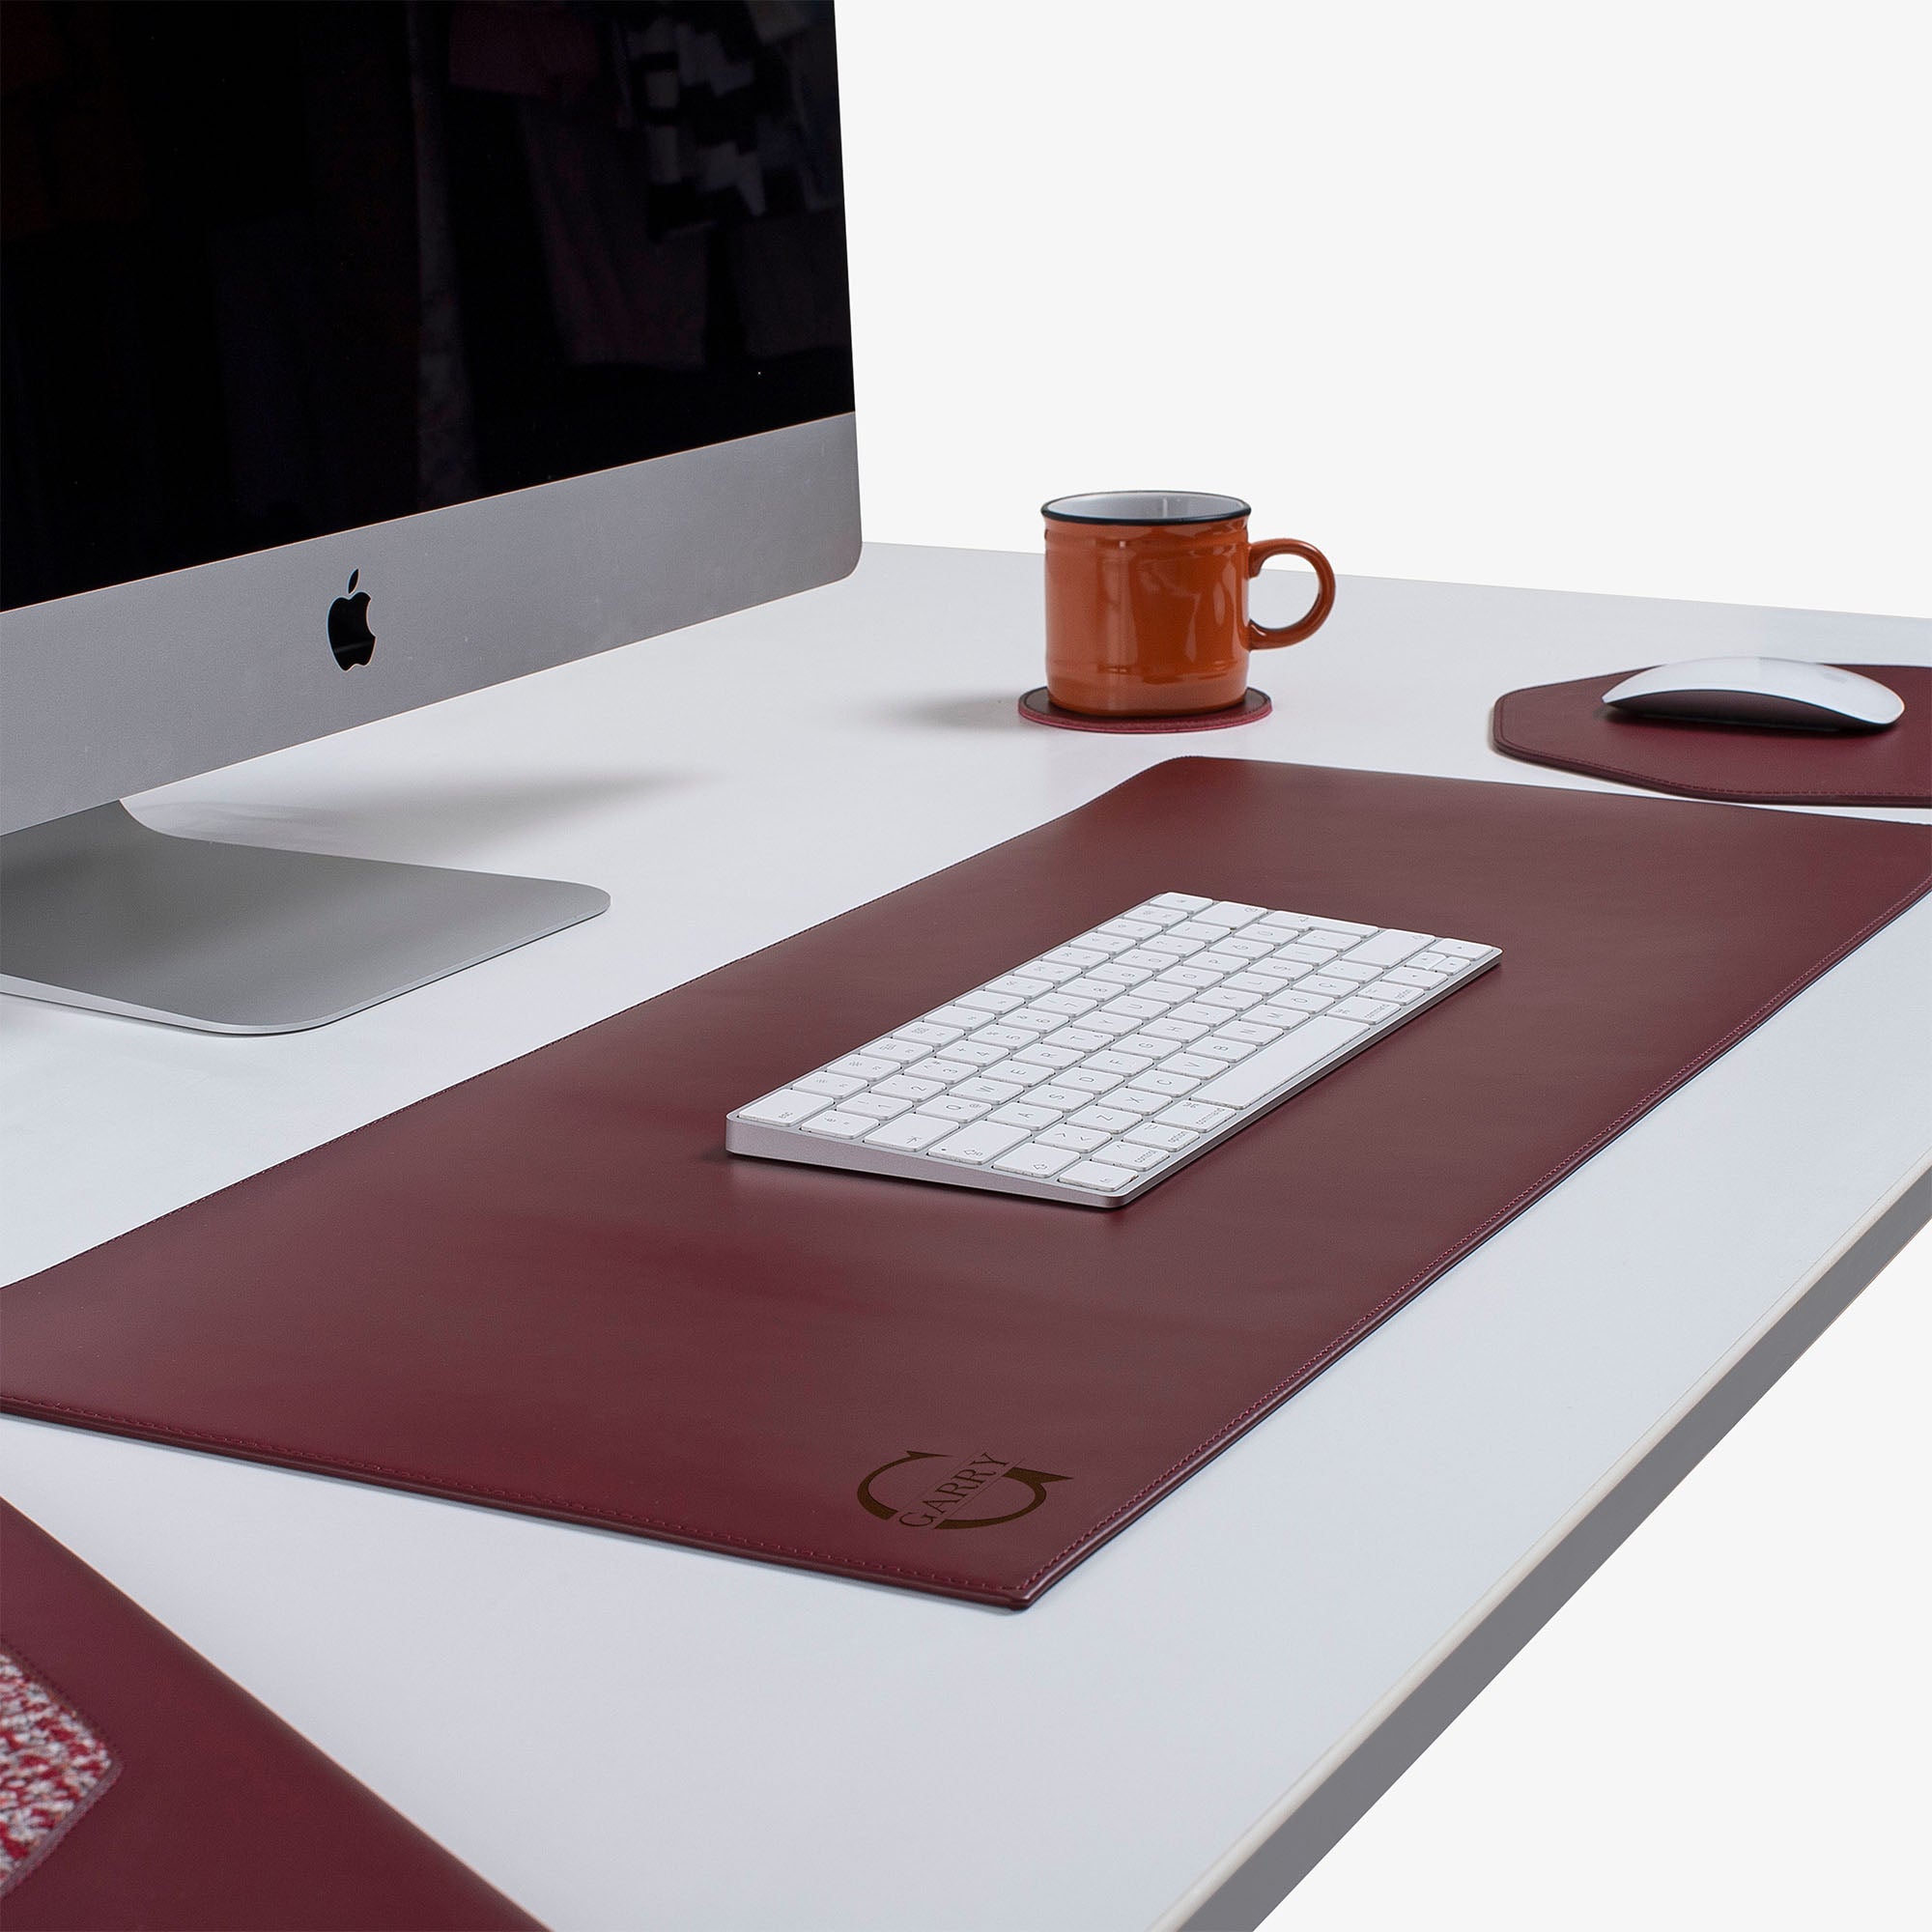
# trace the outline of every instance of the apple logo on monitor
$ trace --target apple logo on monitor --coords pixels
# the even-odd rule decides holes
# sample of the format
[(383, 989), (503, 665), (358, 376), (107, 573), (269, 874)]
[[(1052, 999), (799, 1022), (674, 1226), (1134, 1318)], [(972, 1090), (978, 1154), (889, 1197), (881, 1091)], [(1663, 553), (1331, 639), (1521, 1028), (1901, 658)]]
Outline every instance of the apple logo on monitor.
[(330, 646), (339, 668), (345, 669), (370, 664), (376, 641), (367, 619), (370, 593), (356, 591), (360, 568), (351, 573), (347, 588), (349, 593), (334, 600), (327, 613), (327, 634)]

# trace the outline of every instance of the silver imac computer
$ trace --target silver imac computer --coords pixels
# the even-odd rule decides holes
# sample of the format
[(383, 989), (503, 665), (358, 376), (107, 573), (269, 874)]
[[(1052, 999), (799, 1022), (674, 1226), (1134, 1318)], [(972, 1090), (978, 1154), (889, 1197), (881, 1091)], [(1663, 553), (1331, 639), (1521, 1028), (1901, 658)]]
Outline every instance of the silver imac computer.
[(6, 1), (0, 280), (5, 401), (0, 439), (0, 990), (223, 1033), (284, 1032), (332, 1019), (595, 914), (609, 901), (595, 887), (185, 839), (148, 830), (118, 802), (129, 794), (829, 582), (857, 562), (859, 525), (833, 14), (827, 0), (319, 0)]

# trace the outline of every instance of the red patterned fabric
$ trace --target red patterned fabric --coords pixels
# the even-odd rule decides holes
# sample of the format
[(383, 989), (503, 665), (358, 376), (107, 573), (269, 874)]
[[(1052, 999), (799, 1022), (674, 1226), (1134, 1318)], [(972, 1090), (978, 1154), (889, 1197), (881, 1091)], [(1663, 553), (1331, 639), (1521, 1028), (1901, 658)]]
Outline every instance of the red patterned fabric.
[(0, 1649), (0, 1895), (4, 1893), (36, 1862), (104, 1788), (118, 1768), (111, 1752), (82, 1718), (30, 1673), (9, 1653)]

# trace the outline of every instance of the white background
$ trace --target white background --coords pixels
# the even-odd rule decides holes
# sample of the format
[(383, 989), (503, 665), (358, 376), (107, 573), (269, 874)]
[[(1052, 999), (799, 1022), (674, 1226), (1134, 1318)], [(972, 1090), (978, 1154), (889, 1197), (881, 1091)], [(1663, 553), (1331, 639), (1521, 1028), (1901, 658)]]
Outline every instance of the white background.
[[(1039, 500), (1075, 490), (1145, 486), (1229, 490), (1254, 502), (1256, 534), (1311, 538), (1346, 572), (1916, 614), (1932, 612), (1931, 429), (1926, 11), (1918, 5), (1330, 5), (1226, 0), (840, 0), (840, 32), (865, 515), (874, 540), (1036, 549)], [(1932, 1360), (1932, 1252), (1923, 1238), (1853, 1309), (1274, 1916), (1275, 1932), (1389, 1929), (1921, 1924), (1928, 1719), (1925, 1377)]]

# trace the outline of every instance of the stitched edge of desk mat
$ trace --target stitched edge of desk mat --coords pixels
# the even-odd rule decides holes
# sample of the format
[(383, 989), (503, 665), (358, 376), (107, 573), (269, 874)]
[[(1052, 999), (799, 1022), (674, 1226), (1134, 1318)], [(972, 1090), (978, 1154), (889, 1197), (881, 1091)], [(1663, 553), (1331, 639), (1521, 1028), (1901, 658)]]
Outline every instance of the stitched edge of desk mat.
[(1619, 718), (1601, 705), (1602, 694), (1634, 672), (1624, 670), (1506, 693), (1492, 707), (1490, 737), (1495, 750), (1520, 760), (1687, 797), (1755, 804), (1932, 807), (1932, 668), (1909, 665), (1849, 665), (1841, 667), (1884, 683), (1907, 702), (1905, 716), (1886, 731), (1837, 734), (1782, 732), (1667, 720)]
[(542, 1932), (542, 1927), (18, 1511), (0, 1500), (0, 1539), (8, 1583), (0, 1611), (0, 1640), (108, 1743), (115, 1769), (8, 1889), (0, 1916), (11, 1932), (45, 1927), (247, 1928), (247, 1932), (382, 1932), (406, 1925), (413, 1932)]
[[(8, 1289), (4, 1406), (18, 1412), (1007, 1606), (1022, 1607), (1493, 1232), (1932, 886), (1932, 841), (1922, 828), (1555, 789), (1194, 756), (1161, 763), (1061, 818), (282, 1164)], [(724, 1113), (1149, 895), (1169, 888), (1478, 939), (1504, 949), (1495, 970), (1117, 1213), (725, 1155)], [(906, 1524), (926, 1469), (987, 1494), (937, 1523)]]

